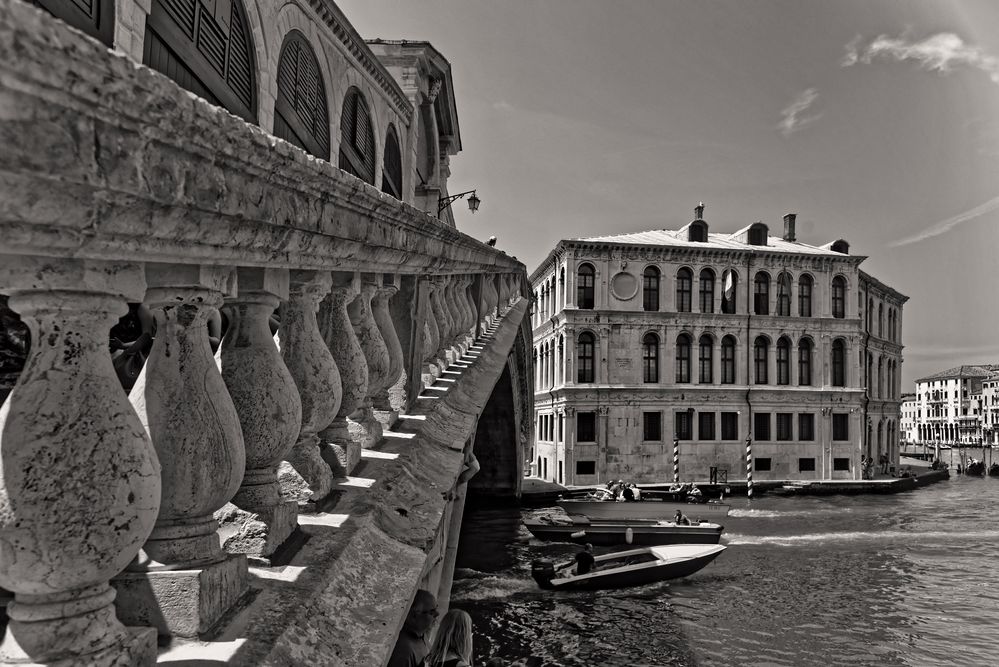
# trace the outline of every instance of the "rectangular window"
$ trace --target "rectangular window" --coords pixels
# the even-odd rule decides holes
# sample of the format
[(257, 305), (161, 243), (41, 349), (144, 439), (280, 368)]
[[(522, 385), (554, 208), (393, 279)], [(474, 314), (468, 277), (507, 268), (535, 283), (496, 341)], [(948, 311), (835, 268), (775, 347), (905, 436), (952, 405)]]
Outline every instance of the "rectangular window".
[(739, 432), (738, 413), (734, 412), (721, 412), (721, 440), (739, 440)]
[(838, 441), (849, 441), (849, 414), (845, 413), (837, 413), (832, 415), (832, 431), (833, 429), (832, 439)]
[(576, 422), (576, 442), (596, 442), (596, 413), (592, 412), (578, 412)]
[(834, 458), (833, 463), (833, 467), (834, 471), (850, 471), (850, 458)]
[(798, 468), (799, 472), (815, 472), (815, 458), (798, 458)]
[(674, 437), (679, 440), (688, 440), (692, 439), (692, 431), (691, 416), (687, 411), (679, 412), (675, 412), (675, 433)]
[(662, 431), (661, 427), (662, 421), (662, 414), (659, 412), (643, 412), (643, 440), (650, 441), (660, 441), (662, 438)]
[(754, 427), (753, 438), (758, 441), (768, 441), (771, 439), (770, 426), (770, 413), (754, 413)]
[(698, 412), (698, 440), (715, 440), (715, 412)]
[(790, 413), (776, 413), (776, 439), (779, 441), (789, 441), (793, 439), (793, 415)]
[(699, 289), (700, 313), (713, 313), (714, 293), (714, 274), (708, 271), (702, 271), (699, 278)]
[(595, 461), (576, 461), (576, 475), (595, 475)]
[(815, 437), (814, 420), (814, 414), (808, 413), (800, 413), (798, 416), (799, 434), (798, 439), (801, 441), (814, 441)]
[(771, 471), (771, 458), (767, 457), (762, 457), (758, 458), (754, 458), (753, 462), (754, 464), (754, 470), (758, 472), (767, 471)]

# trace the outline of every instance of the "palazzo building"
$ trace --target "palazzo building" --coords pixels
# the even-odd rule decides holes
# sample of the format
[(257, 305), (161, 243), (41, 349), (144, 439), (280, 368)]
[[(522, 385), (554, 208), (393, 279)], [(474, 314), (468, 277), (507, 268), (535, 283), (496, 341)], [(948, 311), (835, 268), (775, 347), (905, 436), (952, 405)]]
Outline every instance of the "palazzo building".
[(756, 480), (860, 479), (860, 457), (886, 454), (898, 464), (902, 306), (908, 298), (859, 269), (865, 257), (853, 255), (844, 239), (817, 246), (797, 241), (794, 214), (785, 215), (783, 235), (774, 237), (761, 221), (731, 233), (710, 233), (700, 204), (694, 220), (679, 230), (661, 230), (560, 241), (530, 277), (534, 293), (535, 429), (532, 465), (540, 477), (570, 485), (596, 484), (619, 478), (643, 482), (673, 481), (673, 446), (678, 447), (681, 479), (707, 480), (713, 467), (720, 480), (742, 478), (746, 472), (746, 447), (751, 444), (752, 470)]
[(921, 444), (972, 445), (996, 443), (996, 431), (999, 427), (999, 363), (957, 366), (916, 380), (916, 393), (912, 401), (912, 408), (915, 414), (913, 442)]

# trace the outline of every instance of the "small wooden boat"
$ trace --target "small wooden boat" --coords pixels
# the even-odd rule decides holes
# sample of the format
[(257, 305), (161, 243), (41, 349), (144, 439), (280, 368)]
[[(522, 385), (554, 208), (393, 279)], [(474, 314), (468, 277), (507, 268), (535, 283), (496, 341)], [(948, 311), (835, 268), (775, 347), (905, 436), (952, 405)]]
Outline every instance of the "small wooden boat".
[(671, 519), (677, 510), (693, 519), (709, 521), (723, 520), (729, 513), (730, 505), (715, 501), (709, 501), (701, 503), (664, 500), (652, 498), (635, 501), (615, 501), (612, 496), (606, 499), (597, 498), (577, 498), (561, 499), (557, 503), (567, 514), (584, 516), (592, 520), (632, 520), (661, 521)]
[(524, 519), (524, 526), (539, 540), (568, 541), (601, 545), (633, 544), (638, 545), (692, 544), (715, 544), (719, 542), (723, 527), (719, 524), (703, 522), (686, 525), (663, 521), (593, 521), (581, 516)]
[(727, 547), (720, 545), (679, 544), (667, 546), (654, 546), (595, 556), (595, 569), (583, 575), (573, 575), (574, 560), (557, 566), (548, 560), (537, 560), (532, 563), (532, 575), (541, 588), (558, 590), (569, 589), (592, 589), (615, 588), (640, 585), (688, 576), (700, 570), (717, 557)]

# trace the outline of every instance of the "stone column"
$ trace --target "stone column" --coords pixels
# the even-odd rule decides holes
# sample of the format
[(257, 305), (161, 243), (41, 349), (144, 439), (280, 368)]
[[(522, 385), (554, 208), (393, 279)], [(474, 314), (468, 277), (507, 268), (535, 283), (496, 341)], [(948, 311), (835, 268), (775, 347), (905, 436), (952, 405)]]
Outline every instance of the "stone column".
[(321, 333), (340, 373), (342, 392), (340, 407), (330, 425), (319, 434), (322, 441), (330, 443), (335, 457), (326, 458), (336, 476), (346, 476), (360, 461), (360, 444), (353, 440), (348, 429), (347, 417), (360, 407), (368, 391), (368, 366), (347, 312), (347, 306), (360, 292), (359, 277), (353, 273), (333, 272), (333, 289), (319, 306), (319, 324)]
[(373, 410), (373, 395), (387, 388), (390, 363), (387, 347), (372, 314), (371, 301), (379, 287), (375, 274), (362, 274), (361, 284), (358, 296), (350, 303), (347, 310), (350, 321), (358, 340), (368, 372), (368, 384), (362, 402), (348, 420), (349, 431), (353, 439), (360, 442), (362, 449), (371, 448), (381, 440), (383, 431), (380, 422), (375, 418)]
[(403, 350), (389, 310), (389, 300), (400, 290), (394, 281), (394, 277), (388, 277), (377, 290), (371, 301), (372, 313), (386, 346), (389, 359), (389, 368), (386, 380), (386, 386), (373, 395), (373, 405), (376, 410), (383, 413), (382, 419), (387, 428), (397, 420), (399, 411), (405, 407), (405, 392), (406, 380), (404, 371)]
[(236, 523), (238, 531), (225, 541), (224, 548), (231, 553), (242, 553), (263, 558), (271, 557), (297, 528), (297, 503), (282, 496), (276, 470), (298, 439), (302, 421), (302, 406), (295, 383), (280, 354), (269, 326), (270, 317), (281, 301), (289, 298), (289, 274), (287, 269), (240, 268), (238, 272), (238, 297), (225, 299), (229, 325), (221, 350), (222, 374), (239, 416), (246, 450), (246, 468), (241, 485), (227, 508), (221, 511), (224, 523)]
[(325, 497), (332, 491), (334, 479), (332, 469), (325, 459), (335, 457), (335, 453), (329, 451), (323, 457), (323, 450), (331, 446), (320, 439), (318, 433), (330, 425), (340, 409), (342, 394), (341, 377), (335, 361), (320, 332), (316, 315), (320, 302), (330, 293), (333, 278), (329, 272), (304, 271), (292, 270), (290, 276), (290, 299), (281, 306), (281, 354), (298, 390), (302, 405), (302, 426), (296, 442), (285, 459), (308, 484), (312, 500), (317, 501)]
[(160, 469), (153, 446), (118, 382), (108, 350), (108, 330), (127, 309), (126, 301), (141, 301), (146, 283), (140, 266), (123, 262), (0, 256), (0, 287), (10, 296), (9, 305), (29, 326), (32, 342), (24, 370), (0, 411), (0, 449), (3, 471), (0, 487), (0, 585), (16, 595), (6, 610), (10, 619), (0, 650), (1, 663), (116, 665), (154, 665), (156, 658), (156, 632), (153, 628), (126, 628), (116, 617), (109, 580), (132, 560), (153, 528), (160, 505)]
[(245, 470), (245, 453), (239, 418), (217, 366), (209, 342), (208, 320), (223, 303), (223, 293), (235, 272), (216, 266), (148, 264), (145, 269), (148, 286), (145, 301), (156, 320), (156, 337), (148, 359), (131, 391), (130, 399), (151, 438), (162, 467), (162, 500), (158, 517), (144, 548), (147, 559), (140, 558), (112, 582), (118, 593), (117, 606), (119, 618), (130, 625), (155, 625), (161, 635), (195, 636), (210, 629), (249, 588), (245, 555), (228, 555), (222, 551), (214, 512), (226, 504), (238, 489)]

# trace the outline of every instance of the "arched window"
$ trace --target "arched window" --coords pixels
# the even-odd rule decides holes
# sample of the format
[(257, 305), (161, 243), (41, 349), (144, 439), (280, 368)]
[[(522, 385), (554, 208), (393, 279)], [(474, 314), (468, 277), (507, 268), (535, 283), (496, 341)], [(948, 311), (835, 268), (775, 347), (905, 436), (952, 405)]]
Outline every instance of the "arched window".
[(311, 46), (304, 35), (293, 29), (285, 38), (279, 58), (277, 85), (278, 89), (275, 105), (274, 134), (323, 160), (328, 160), (330, 155), (329, 120), (326, 94), (318, 62)]
[(649, 312), (659, 311), (660, 273), (658, 269), (652, 266), (645, 268), (643, 275), (643, 310)]
[(812, 296), (813, 280), (810, 275), (805, 274), (799, 277), (798, 298), (798, 313), (799, 317), (812, 317)]
[(594, 364), (594, 354), (595, 338), (593, 334), (588, 332), (584, 332), (579, 335), (577, 342), (577, 382), (582, 383), (592, 383), (595, 381)]
[(692, 242), (708, 242), (708, 225), (702, 220), (698, 220), (691, 223), (688, 228), (688, 240)]
[(738, 276), (730, 269), (724, 272), (722, 282), (722, 313), (731, 314), (736, 314), (737, 290)]
[(835, 276), (832, 282), (832, 314), (834, 318), (845, 318), (846, 306), (845, 308), (846, 280), (841, 276)]
[(679, 270), (676, 277), (677, 282), (676, 287), (676, 312), (691, 312), (692, 273), (689, 269), (684, 267)]
[(768, 360), (769, 342), (765, 336), (760, 336), (756, 338), (754, 345), (754, 358), (755, 384), (768, 384)]
[(657, 335), (653, 333), (647, 333), (643, 338), (643, 381), (646, 383), (659, 383), (659, 339)]
[(595, 271), (592, 265), (583, 263), (577, 268), (577, 307), (581, 309), (594, 309), (594, 295)]
[(791, 276), (786, 272), (781, 272), (778, 277), (776, 311), (777, 309), (777, 315), (787, 317), (791, 315)]
[(711, 269), (706, 268), (701, 270), (699, 277), (699, 298), (700, 312), (705, 313), (714, 313), (714, 292), (715, 274)]
[(402, 200), (402, 170), (401, 151), (395, 127), (390, 124), (387, 130), (383, 157), (382, 192), (389, 194), (398, 199)]
[(799, 341), (798, 351), (799, 355), (798, 361), (799, 363), (799, 386), (810, 386), (812, 383), (812, 345), (810, 339), (804, 338)]
[(877, 366), (877, 397), (880, 398), (884, 396), (884, 358), (879, 356)]
[(341, 137), (338, 167), (368, 183), (374, 184), (375, 163), (375, 145), (373, 128), (369, 109), (358, 88), (351, 88), (346, 94), (341, 117)]
[(564, 384), (564, 338), (560, 334), (558, 342), (556, 362), (557, 374), (557, 381), (559, 385)]
[(171, 0), (153, 0), (150, 14), (146, 18), (143, 63), (164, 74), (186, 89), (250, 122), (256, 122), (257, 108), (255, 62), (251, 33), (241, 0), (233, 0), (227, 4)]
[(883, 304), (879, 303), (878, 308), (878, 336), (884, 338), (884, 309)]
[(873, 299), (868, 299), (867, 311), (866, 324), (866, 331), (869, 333), (873, 331), (873, 318), (874, 314), (873, 303)]
[(833, 341), (831, 367), (832, 365), (832, 386), (841, 387), (846, 387), (846, 357), (845, 344), (843, 340), (839, 338)]
[(721, 350), (721, 384), (734, 384), (736, 381), (736, 366), (735, 362), (736, 350), (736, 342), (733, 336), (725, 336), (722, 341)]
[(754, 223), (750, 228), (748, 232), (748, 242), (750, 245), (763, 246), (768, 246), (768, 227), (762, 223)]
[(699, 382), (703, 384), (713, 384), (713, 345), (714, 341), (710, 335), (704, 334), (699, 338)]
[(789, 339), (783, 336), (778, 339), (777, 346), (776, 368), (777, 372), (777, 385), (790, 385), (790, 356), (791, 344)]
[(540, 375), (541, 371), (541, 367), (538, 348), (535, 348), (533, 352), (533, 356), (535, 372), (535, 383), (538, 387), (542, 386), (541, 377)]
[(675, 359), (676, 365), (675, 379), (676, 383), (690, 383), (691, 357), (691, 338), (686, 334), (682, 334), (676, 338), (676, 355)]
[(754, 313), (757, 315), (765, 315), (769, 314), (769, 300), (770, 276), (764, 272), (758, 272), (755, 277), (754, 284)]

